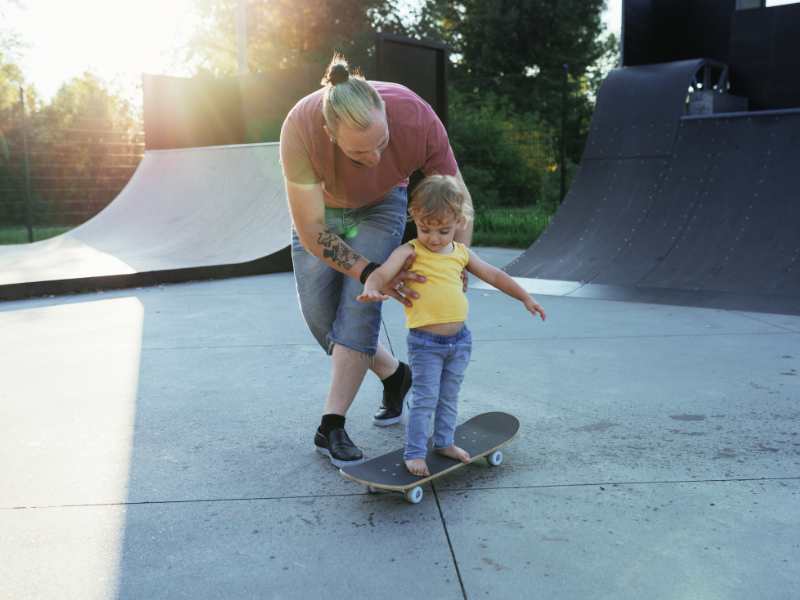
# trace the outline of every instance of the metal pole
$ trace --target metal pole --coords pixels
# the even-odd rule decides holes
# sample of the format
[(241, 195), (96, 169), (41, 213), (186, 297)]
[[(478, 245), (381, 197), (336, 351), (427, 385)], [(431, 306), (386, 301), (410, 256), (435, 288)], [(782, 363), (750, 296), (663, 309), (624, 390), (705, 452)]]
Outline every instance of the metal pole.
[(236, 28), (238, 47), (238, 60), (239, 74), (244, 75), (249, 73), (247, 52), (247, 0), (239, 0), (238, 3), (236, 21)]
[(28, 233), (28, 240), (31, 244), (34, 240), (33, 231), (33, 219), (30, 180), (29, 151), (27, 133), (27, 125), (24, 90), (22, 86), (19, 87), (22, 122), (23, 150), (23, 157), (25, 180), (26, 212), (26, 225)]
[(627, 4), (628, 0), (621, 0), (621, 18), (620, 29), (619, 52), (619, 63), (615, 66), (620, 67), (624, 66), (625, 60), (625, 40), (626, 26), (625, 24), (626, 20)]
[(561, 134), (560, 145), (560, 201), (563, 201), (566, 193), (566, 127), (567, 105), (567, 94), (569, 65), (564, 63), (563, 68), (564, 74), (562, 88)]

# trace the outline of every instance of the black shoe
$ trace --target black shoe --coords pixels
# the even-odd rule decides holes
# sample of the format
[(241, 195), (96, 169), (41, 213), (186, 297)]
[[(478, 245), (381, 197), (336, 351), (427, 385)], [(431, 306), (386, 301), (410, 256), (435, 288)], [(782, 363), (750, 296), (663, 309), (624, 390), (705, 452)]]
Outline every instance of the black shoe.
[(319, 430), (316, 433), (314, 441), (317, 451), (322, 454), (330, 458), (331, 462), (337, 467), (342, 467), (356, 465), (365, 461), (361, 450), (353, 444), (344, 428), (338, 428), (330, 431), (327, 436), (323, 435)]
[(374, 425), (381, 427), (389, 426), (401, 422), (404, 403), (404, 399), (412, 384), (412, 376), (410, 367), (407, 364), (400, 362), (400, 366), (403, 370), (403, 376), (401, 382), (390, 389), (384, 388), (382, 404), (380, 409), (374, 416), (373, 421)]

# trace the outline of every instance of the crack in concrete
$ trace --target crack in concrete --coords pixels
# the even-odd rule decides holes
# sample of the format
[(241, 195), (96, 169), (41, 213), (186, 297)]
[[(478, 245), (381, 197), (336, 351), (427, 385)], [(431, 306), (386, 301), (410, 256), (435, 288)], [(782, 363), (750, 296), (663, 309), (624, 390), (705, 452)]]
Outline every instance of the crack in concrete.
[[(594, 482), (505, 486), (495, 486), (434, 489), (434, 497), (439, 493), (503, 490), (548, 489), (564, 488), (610, 486), (657, 485), (724, 483), (788, 481), (800, 481), (800, 475), (781, 477), (713, 479), (681, 480), (627, 481)], [(235, 498), (160, 500), (129, 502), (90, 503), (52, 505), (38, 505), (0, 507), (0, 511), (31, 510), (67, 508), (118, 507), (170, 504), (205, 503), (240, 502), (250, 502), (284, 500), (339, 498), (370, 495), (365, 492), (355, 492), (351, 493), (317, 494), (286, 496)]]

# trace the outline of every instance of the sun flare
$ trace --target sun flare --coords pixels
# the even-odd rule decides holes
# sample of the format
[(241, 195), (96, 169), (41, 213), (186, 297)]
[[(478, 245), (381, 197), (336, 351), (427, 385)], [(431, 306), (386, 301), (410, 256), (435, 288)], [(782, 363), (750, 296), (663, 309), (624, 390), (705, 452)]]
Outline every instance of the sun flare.
[(137, 0), (74, 0), (67, 2), (52, 0), (29, 0), (11, 14), (14, 30), (20, 34), (25, 42), (22, 61), (30, 80), (35, 81), (43, 97), (48, 98), (55, 94), (62, 83), (88, 70), (125, 90), (138, 86), (142, 73), (185, 74), (179, 60), (178, 49), (185, 44), (193, 29), (192, 0)]

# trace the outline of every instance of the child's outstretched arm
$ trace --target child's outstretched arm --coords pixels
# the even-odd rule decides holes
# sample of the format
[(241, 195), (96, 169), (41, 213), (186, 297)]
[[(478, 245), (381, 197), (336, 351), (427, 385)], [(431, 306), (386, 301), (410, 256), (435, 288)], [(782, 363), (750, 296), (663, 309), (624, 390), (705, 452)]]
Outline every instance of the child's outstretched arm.
[(529, 312), (535, 316), (539, 316), (543, 321), (547, 319), (544, 309), (520, 285), (515, 282), (513, 278), (503, 271), (487, 263), (481, 259), (471, 250), (469, 252), (469, 262), (466, 268), (470, 273), (508, 295), (521, 301)]
[[(392, 293), (386, 288), (403, 270), (408, 268), (409, 259), (413, 260), (415, 253), (413, 247), (409, 244), (403, 244), (394, 250), (387, 260), (370, 274), (365, 283), (363, 291), (356, 299), (361, 302), (381, 302), (394, 297), (385, 292)], [(407, 303), (403, 297), (397, 297), (402, 302)]]

